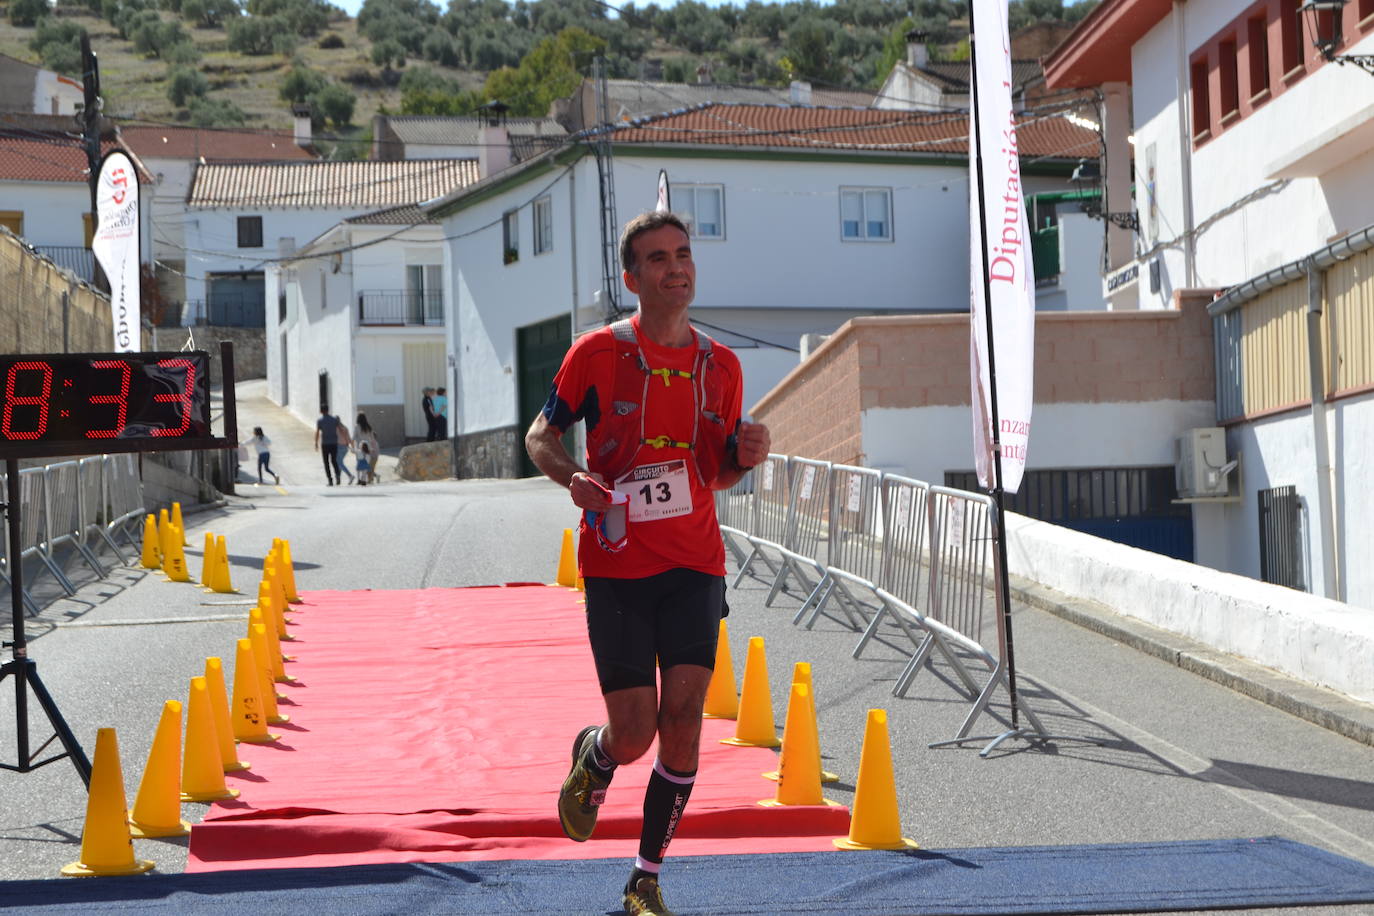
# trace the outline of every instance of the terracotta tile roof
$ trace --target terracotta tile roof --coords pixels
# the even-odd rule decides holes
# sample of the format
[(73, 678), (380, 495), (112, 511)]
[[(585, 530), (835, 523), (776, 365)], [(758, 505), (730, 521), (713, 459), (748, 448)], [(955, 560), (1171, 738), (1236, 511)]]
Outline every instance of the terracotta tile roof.
[(289, 207), (340, 208), (383, 208), (428, 201), (479, 180), (477, 159), (443, 159), (388, 161), (309, 161), (249, 163), (210, 163), (198, 165), (187, 200), (191, 207), (260, 208)]
[[(853, 108), (823, 108), (713, 103), (643, 119), (615, 128), (614, 142), (715, 146), (968, 155), (968, 116), (963, 113), (935, 113)], [(1101, 146), (1097, 132), (1075, 125), (1058, 114), (1036, 114), (1019, 120), (1018, 137), (1022, 157), (1077, 159), (1096, 156)]]
[(214, 130), (174, 126), (127, 125), (120, 128), (120, 133), (127, 146), (143, 158), (204, 159), (208, 161), (243, 160), (314, 160), (317, 156), (295, 144), (292, 132)]
[[(0, 180), (86, 183), (88, 179), (86, 154), (79, 138), (60, 134), (44, 134), (40, 132), (0, 129)], [(102, 153), (118, 146), (114, 141), (102, 141)], [(140, 183), (149, 183), (149, 177), (146, 172), (140, 171)]]

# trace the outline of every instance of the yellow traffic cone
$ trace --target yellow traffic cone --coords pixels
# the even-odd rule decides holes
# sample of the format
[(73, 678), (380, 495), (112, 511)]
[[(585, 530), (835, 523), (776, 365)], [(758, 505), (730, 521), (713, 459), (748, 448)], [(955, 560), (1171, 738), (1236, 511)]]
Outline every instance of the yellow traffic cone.
[(575, 583), (575, 588), (580, 592), (585, 592), (585, 582), (583, 577), (580, 573), (576, 576)]
[(253, 625), (263, 624), (271, 668), (271, 675), (274, 682), (283, 683), (295, 683), (297, 679), (286, 674), (284, 667), (280, 644), (275, 627), (268, 624), (266, 617), (261, 608), (256, 607), (250, 610), (249, 627), (250, 639)]
[(576, 581), (578, 572), (576, 551), (572, 529), (566, 527), (563, 531), (562, 543), (557, 571), (556, 584), (561, 586), (576, 587)]
[(283, 580), (288, 603), (297, 604), (303, 602), (297, 590), (294, 574), (293, 563), (288, 539), (281, 539), (281, 545), (279, 553), (279, 567), (283, 573)]
[(227, 788), (207, 681), (203, 676), (191, 677), (186, 730), (186, 738), (182, 766), (181, 797), (182, 801), (201, 802), (239, 797), (239, 790)]
[(164, 560), (164, 571), (171, 581), (184, 582), (190, 582), (191, 578), (186, 562), (184, 550), (182, 543), (183, 533), (175, 524), (170, 524), (167, 537), (168, 553)]
[(809, 690), (806, 684), (793, 681), (784, 728), (775, 798), (762, 800), (759, 804), (767, 806), (822, 805), (840, 806), (835, 802), (822, 797), (819, 761), (819, 749)]
[(285, 614), (286, 607), (284, 594), (274, 569), (271, 569), (264, 577), (259, 586), (258, 605), (264, 612), (264, 623), (275, 629), (278, 640), (293, 641), (297, 638), (287, 630), (287, 625), (290, 621)]
[(169, 535), (171, 524), (167, 509), (160, 509), (158, 513), (157, 526), (158, 536), (159, 556), (165, 573), (166, 563), (170, 548)]
[(97, 740), (89, 787), (85, 824), (83, 829), (80, 861), (63, 866), (60, 873), (67, 876), (124, 875), (146, 872), (156, 866), (153, 861), (135, 859), (131, 834), (127, 820), (128, 814), (115, 728), (100, 728), (97, 733)]
[(181, 507), (179, 502), (173, 502), (171, 513), (171, 521), (180, 533), (180, 542), (183, 547), (188, 545), (185, 539), (184, 525), (182, 515)]
[(205, 532), (201, 572), (199, 583), (202, 587), (213, 590), (213, 583), (215, 559), (215, 541), (213, 533)]
[(235, 593), (236, 590), (232, 584), (228, 563), (226, 542), (224, 536), (218, 536), (215, 541), (213, 566), (210, 573), (211, 577), (209, 584), (211, 591), (218, 593)]
[(837, 838), (832, 841), (837, 848), (848, 850), (917, 848), (914, 840), (902, 837), (892, 765), (886, 711), (871, 708), (868, 712), (857, 783), (852, 810), (850, 831), (847, 838)]
[(206, 662), (205, 675), (216, 728), (216, 735), (220, 753), (222, 768), (225, 773), (242, 771), (250, 768), (252, 764), (238, 760), (221, 659), (217, 657), (207, 657)]
[[(823, 784), (838, 782), (839, 778), (837, 774), (823, 769), (820, 756), (818, 719), (816, 713), (815, 695), (812, 680), (810, 663), (797, 661), (794, 665), (792, 684), (804, 684), (807, 688), (813, 726), (817, 735), (817, 767), (820, 774), (820, 779)], [(779, 777), (779, 771), (771, 771), (761, 775), (768, 779), (776, 781)]]
[(731, 738), (721, 739), (721, 743), (739, 746), (777, 747), (781, 744), (777, 737), (772, 710), (763, 637), (750, 637), (741, 694), (740, 708), (735, 735)]
[(234, 737), (240, 742), (258, 744), (269, 743), (279, 739), (281, 735), (268, 732), (262, 697), (261, 682), (251, 640), (244, 638), (237, 640), (233, 695), (231, 710)]
[(150, 512), (145, 518), (143, 541), (141, 556), (141, 564), (144, 568), (156, 569), (161, 567), (161, 554), (159, 534), (154, 516)]
[(181, 818), (180, 801), (181, 731), (182, 704), (176, 700), (167, 700), (164, 706), (141, 780), (133, 809), (129, 817), (130, 831), (133, 836), (154, 838), (189, 835), (190, 824)]
[(703, 718), (737, 719), (739, 710), (739, 702), (729, 643), (727, 622), (722, 618), (719, 625), (714, 668), (705, 699)]
[(289, 716), (280, 713), (277, 704), (278, 696), (274, 685), (266, 625), (260, 623), (250, 624), (252, 648), (259, 675), (260, 690), (267, 724), (282, 724), (289, 721)]

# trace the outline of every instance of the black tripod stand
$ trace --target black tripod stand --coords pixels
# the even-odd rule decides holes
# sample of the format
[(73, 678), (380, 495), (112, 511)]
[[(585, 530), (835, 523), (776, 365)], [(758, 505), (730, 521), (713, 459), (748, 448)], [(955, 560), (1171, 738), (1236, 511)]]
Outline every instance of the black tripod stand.
[[(91, 775), (91, 764), (38, 675), (35, 662), (28, 657), (24, 632), (23, 589), (22, 582), (20, 480), (17, 460), (9, 457), (6, 461), (7, 483), (6, 511), (9, 537), (9, 570), (12, 588), (13, 638), (2, 646), (12, 648), (12, 659), (0, 666), (0, 682), (13, 675), (15, 681), (17, 762), (13, 764), (0, 762), (0, 768), (25, 773), (65, 757), (70, 758), (88, 789)], [(28, 727), (28, 693), (30, 687), (44, 710), (55, 733), (31, 753)], [(64, 750), (41, 760), (37, 759), (54, 740), (60, 740)]]

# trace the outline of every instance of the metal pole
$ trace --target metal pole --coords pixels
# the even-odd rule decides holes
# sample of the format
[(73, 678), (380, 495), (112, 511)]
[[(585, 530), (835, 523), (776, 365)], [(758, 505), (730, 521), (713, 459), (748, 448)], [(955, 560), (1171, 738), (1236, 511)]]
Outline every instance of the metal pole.
[(992, 448), (994, 464), (994, 485), (991, 492), (995, 507), (995, 524), (994, 539), (997, 551), (999, 572), (998, 598), (1005, 628), (1007, 673), (1012, 730), (1018, 729), (1018, 708), (1005, 533), (1004, 498), (1000, 435), (1000, 425), (997, 395), (994, 332), (990, 283), (987, 267), (989, 259), (986, 225), (982, 218), (985, 201), (980, 128), (980, 107), (978, 103), (977, 48), (973, 4), (969, 6), (970, 28), (970, 50), (972, 109), (972, 127), (970, 141), (973, 145), (980, 220), (978, 231), (982, 254), (982, 281), (988, 350), (987, 355), (989, 371), (989, 408), (992, 427)]

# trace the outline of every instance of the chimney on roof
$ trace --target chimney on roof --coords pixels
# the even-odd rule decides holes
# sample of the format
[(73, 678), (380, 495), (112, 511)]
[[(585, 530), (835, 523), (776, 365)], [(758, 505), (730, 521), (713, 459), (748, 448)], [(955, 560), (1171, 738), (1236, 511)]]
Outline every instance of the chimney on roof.
[(907, 63), (911, 68), (922, 69), (926, 67), (929, 61), (929, 56), (926, 44), (928, 33), (922, 30), (913, 30), (906, 33), (907, 51)]
[(479, 106), (480, 123), (478, 141), (479, 145), (478, 156), (479, 178), (486, 178), (510, 166), (511, 162), (511, 154), (508, 131), (506, 127), (505, 117), (509, 107), (497, 99)]
[(292, 104), (292, 112), (294, 123), (294, 142), (300, 147), (308, 149), (312, 144), (312, 123), (311, 119), (312, 111), (309, 104), (301, 103)]
[(790, 104), (798, 106), (810, 106), (812, 103), (812, 87), (810, 83), (805, 81), (797, 81), (795, 80), (790, 83)]

